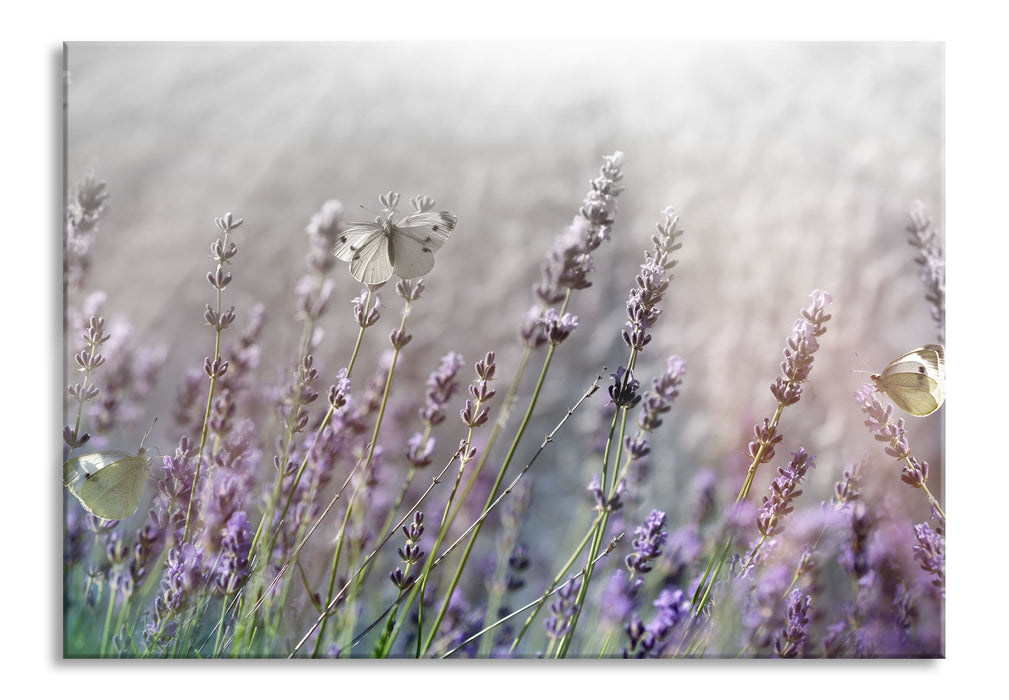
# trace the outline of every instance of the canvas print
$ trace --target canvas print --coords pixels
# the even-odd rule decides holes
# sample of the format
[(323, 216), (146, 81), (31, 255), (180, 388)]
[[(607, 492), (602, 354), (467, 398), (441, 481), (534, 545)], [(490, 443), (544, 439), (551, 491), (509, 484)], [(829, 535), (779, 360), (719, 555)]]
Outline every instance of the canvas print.
[(944, 421), (946, 412), (943, 44), (898, 42), (402, 41), (313, 43), (67, 43), (65, 47), (62, 444), (63, 652), (64, 658), (310, 659), (899, 659), (945, 657)]

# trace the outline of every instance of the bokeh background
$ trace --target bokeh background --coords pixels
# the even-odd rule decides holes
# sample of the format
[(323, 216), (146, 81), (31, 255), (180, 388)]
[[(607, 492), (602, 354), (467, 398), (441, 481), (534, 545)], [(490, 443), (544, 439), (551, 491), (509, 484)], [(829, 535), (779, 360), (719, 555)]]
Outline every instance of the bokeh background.
[[(497, 350), (500, 377), (507, 379), (521, 353), (516, 339), (543, 256), (574, 215), (605, 155), (623, 151), (625, 192), (619, 198), (613, 240), (598, 251), (592, 288), (577, 294), (570, 310), (582, 318), (578, 332), (562, 345), (530, 436), (543, 436), (605, 364), (612, 370), (627, 356), (619, 338), (627, 293), (662, 208), (674, 206), (687, 233), (661, 319), (639, 366), (645, 384), (664, 367), (666, 355), (678, 354), (688, 362), (688, 376), (651, 455), (653, 484), (643, 507), (677, 513), (691, 475), (709, 465), (726, 475), (723, 492), (735, 495), (753, 425), (774, 412), (769, 386), (777, 375), (784, 341), (814, 288), (832, 293), (831, 318), (801, 403), (783, 414), (778, 464), (801, 445), (818, 457), (809, 498), (826, 498), (845, 465), (869, 455), (872, 477), (908, 501), (917, 523), (928, 518), (924, 500), (897, 480), (898, 469), (867, 432), (852, 394), (867, 377), (907, 350), (938, 340), (905, 231), (912, 202), (919, 199), (944, 231), (944, 54), (939, 43), (493, 42), (296, 44), (68, 44), (67, 49), (66, 173), (70, 186), (91, 171), (112, 193), (96, 244), (91, 284), (108, 292), (106, 315), (128, 318), (142, 342), (166, 348), (167, 363), (145, 421), (170, 414), (179, 379), (212, 352), (213, 334), (203, 321), (214, 219), (228, 211), (245, 219), (228, 299), (241, 316), (256, 300), (268, 305), (261, 375), (273, 382), (298, 340), (292, 289), (303, 272), (309, 218), (330, 197), (341, 200), (352, 218), (370, 218), (382, 191), (429, 195), (460, 218), (410, 319), (414, 337), (397, 380), (410, 401), (422, 401), (424, 379), (449, 349), (465, 354), (464, 382), (484, 351)], [(536, 471), (529, 527), (545, 533), (564, 525), (594, 469), (581, 451), (556, 448)], [(361, 287), (341, 269), (319, 358), (326, 382), (347, 361), (356, 333), (348, 303)], [(909, 419), (914, 454), (932, 465), (930, 488), (942, 501), (944, 409), (925, 419)], [(572, 438), (585, 443), (596, 424), (604, 393), (571, 426)], [(165, 450), (177, 440), (164, 420), (153, 437)], [(400, 302), (389, 288), (385, 324), (397, 322)], [(365, 357), (361, 377), (373, 369), (382, 346)], [(766, 469), (754, 487), (761, 495), (774, 470)]]

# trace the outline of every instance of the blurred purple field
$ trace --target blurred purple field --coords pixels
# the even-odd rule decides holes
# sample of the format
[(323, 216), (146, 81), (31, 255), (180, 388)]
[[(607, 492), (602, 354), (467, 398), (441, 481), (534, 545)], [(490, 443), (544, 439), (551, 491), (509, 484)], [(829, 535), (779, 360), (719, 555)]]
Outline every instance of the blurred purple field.
[[(799, 406), (783, 412), (777, 457), (758, 471), (750, 498), (758, 505), (776, 471), (801, 447), (817, 459), (803, 486), (802, 508), (829, 500), (844, 470), (866, 457), (864, 491), (914, 524), (929, 519), (928, 503), (900, 480), (900, 468), (865, 427), (855, 391), (890, 360), (939, 338), (906, 231), (912, 205), (919, 200), (940, 232), (944, 232), (944, 53), (940, 43), (465, 42), (420, 43), (67, 44), (66, 179), (70, 188), (92, 172), (110, 194), (95, 241), (86, 289), (105, 291), (104, 316), (130, 322), (135, 342), (165, 350), (165, 366), (137, 421), (96, 442), (131, 450), (155, 417), (160, 418), (148, 441), (167, 455), (180, 438), (170, 421), (182, 378), (213, 352), (214, 332), (204, 321), (215, 219), (229, 212), (242, 219), (226, 304), (235, 306), (239, 331), (255, 302), (266, 305), (257, 380), (277, 387), (289, 379), (300, 340), (293, 295), (308, 254), (307, 224), (327, 199), (342, 202), (345, 220), (371, 220), (381, 192), (428, 195), (459, 219), (409, 316), (412, 339), (399, 363), (385, 441), (407, 443), (428, 376), (450, 350), (463, 354), (462, 388), (486, 351), (496, 351), (500, 397), (522, 354), (518, 335), (546, 254), (572, 221), (606, 155), (623, 152), (623, 180), (610, 242), (595, 252), (592, 286), (575, 294), (567, 310), (579, 317), (578, 329), (558, 349), (514, 467), (521, 467), (605, 365), (609, 374), (623, 363), (627, 297), (664, 208), (673, 206), (685, 235), (661, 313), (635, 371), (645, 389), (674, 354), (686, 361), (686, 376), (648, 457), (647, 486), (633, 500), (618, 568), (635, 529), (653, 508), (666, 512), (670, 531), (691, 512), (691, 482), (705, 469), (714, 470), (719, 503), (730, 504), (744, 479), (753, 429), (778, 406), (768, 389), (778, 375), (785, 341), (816, 288), (830, 292), (829, 321)], [(529, 599), (540, 593), (593, 509), (587, 486), (598, 466), (588, 457), (608, 398), (604, 389), (579, 410), (526, 478), (531, 500), (518, 538), (530, 547)], [(352, 352), (358, 332), (349, 304), (362, 290), (341, 261), (331, 275), (335, 286), (315, 360), (324, 393)], [(945, 408), (930, 416), (906, 419), (913, 454), (930, 465), (928, 488), (943, 502)], [(385, 305), (381, 327), (357, 362), (360, 387), (377, 369), (403, 305), (389, 284), (379, 292)], [(438, 434), (445, 460), (458, 441), (458, 422)], [(529, 369), (521, 388), (527, 395), (537, 376)], [(462, 398), (450, 403), (448, 424), (455, 421)], [(910, 549), (898, 556), (915, 570)], [(67, 337), (68, 364), (77, 339)]]

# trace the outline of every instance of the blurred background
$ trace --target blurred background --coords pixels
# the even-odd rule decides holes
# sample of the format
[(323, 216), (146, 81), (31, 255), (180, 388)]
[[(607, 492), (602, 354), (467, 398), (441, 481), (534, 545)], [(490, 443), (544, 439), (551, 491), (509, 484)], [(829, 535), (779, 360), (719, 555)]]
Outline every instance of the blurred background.
[[(155, 415), (168, 416), (182, 375), (212, 353), (213, 333), (203, 322), (214, 220), (228, 211), (245, 220), (226, 301), (242, 316), (257, 300), (267, 304), (261, 375), (273, 383), (299, 340), (292, 289), (305, 268), (308, 221), (328, 198), (339, 199), (351, 219), (372, 219), (379, 193), (427, 194), (460, 219), (410, 317), (413, 337), (398, 375), (407, 405), (423, 402), (423, 381), (450, 349), (464, 354), (463, 387), (486, 350), (497, 350), (502, 393), (521, 352), (516, 338), (543, 256), (576, 213), (606, 154), (624, 152), (624, 176), (612, 241), (598, 250), (592, 288), (576, 294), (570, 310), (581, 317), (580, 329), (559, 348), (528, 442), (529, 454), (605, 364), (612, 372), (627, 356), (620, 338), (625, 300), (662, 209), (672, 204), (686, 233), (659, 323), (639, 365), (643, 386), (664, 369), (669, 354), (684, 357), (688, 370), (682, 391), (653, 445), (650, 489), (641, 506), (677, 513), (691, 477), (706, 466), (727, 475), (721, 491), (730, 498), (739, 489), (751, 429), (776, 409), (770, 392), (791, 327), (815, 288), (832, 293), (831, 316), (801, 402), (783, 414), (776, 467), (801, 445), (818, 457), (806, 504), (826, 498), (845, 466), (869, 455), (869, 475), (906, 502), (916, 523), (928, 517), (924, 499), (898, 481), (899, 469), (864, 428), (853, 394), (861, 384), (895, 357), (938, 338), (905, 229), (911, 204), (919, 199), (939, 229), (944, 231), (944, 54), (939, 43), (498, 42), (288, 44), (72, 44), (67, 45), (66, 173), (70, 187), (90, 172), (107, 183), (111, 198), (96, 241), (90, 286), (107, 292), (106, 315), (126, 317), (143, 343), (164, 347), (168, 358), (144, 428)], [(598, 466), (560, 441), (533, 473), (531, 524), (562, 528)], [(356, 334), (348, 303), (361, 286), (340, 266), (319, 358), (325, 387), (348, 359)], [(927, 418), (908, 418), (914, 455), (932, 465), (929, 487), (942, 500), (944, 408)], [(370, 374), (402, 305), (390, 286), (382, 290), (387, 315), (358, 376)], [(583, 444), (596, 428), (604, 392), (566, 430)], [(165, 452), (178, 440), (163, 420), (153, 436)], [(765, 468), (754, 487), (758, 502), (774, 472)]]

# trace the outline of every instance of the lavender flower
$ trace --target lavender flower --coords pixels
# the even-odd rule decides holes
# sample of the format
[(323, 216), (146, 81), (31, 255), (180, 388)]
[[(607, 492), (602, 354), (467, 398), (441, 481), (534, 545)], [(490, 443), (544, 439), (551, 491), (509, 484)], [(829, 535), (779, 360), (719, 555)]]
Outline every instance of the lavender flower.
[(611, 497), (607, 497), (603, 490), (599, 476), (595, 473), (592, 480), (586, 489), (592, 493), (596, 504), (594, 509), (611, 513), (619, 511), (623, 506), (622, 497), (626, 490), (626, 485), (623, 479), (618, 483), (615, 492)]
[(374, 295), (374, 302), (369, 309), (367, 305), (369, 296), (368, 290), (362, 290), (359, 296), (352, 300), (354, 317), (356, 321), (361, 328), (366, 328), (376, 323), (380, 317), (379, 310), (382, 306), (379, 295)]
[(808, 642), (808, 627), (810, 622), (809, 611), (811, 600), (811, 596), (804, 596), (801, 590), (795, 589), (789, 594), (785, 621), (785, 625), (779, 630), (774, 640), (774, 651), (781, 658), (793, 658), (801, 655)]
[(914, 558), (920, 561), (922, 569), (932, 575), (931, 583), (939, 589), (943, 597), (945, 597), (945, 546), (944, 529), (941, 524), (935, 531), (927, 522), (915, 525), (914, 528), (917, 544), (913, 546)]
[(177, 624), (175, 619), (185, 608), (191, 594), (203, 583), (202, 550), (189, 543), (184, 543), (169, 550), (165, 572), (161, 586), (161, 594), (154, 602), (154, 618), (147, 627), (146, 636), (149, 647), (166, 646), (175, 635)]
[(435, 446), (435, 439), (431, 437), (426, 438), (419, 432), (413, 434), (407, 441), (406, 457), (412, 468), (418, 469), (430, 466)]
[(633, 611), (635, 604), (635, 596), (644, 580), (637, 577), (634, 581), (629, 579), (627, 572), (622, 569), (616, 569), (609, 578), (600, 598), (600, 613), (604, 620), (614, 624), (626, 619)]
[(420, 299), (425, 287), (424, 278), (416, 278), (414, 279), (400, 279), (396, 284), (395, 288), (398, 295), (408, 303)]
[(667, 540), (668, 534), (664, 529), (667, 515), (661, 511), (654, 509), (645, 520), (643, 524), (635, 529), (635, 538), (632, 544), (635, 550), (625, 558), (625, 564), (630, 572), (639, 576), (652, 570), (651, 562), (661, 555), (663, 546)]
[(310, 251), (306, 260), (308, 269), (318, 277), (326, 275), (336, 264), (336, 259), (331, 253), (339, 233), (343, 218), (344, 208), (341, 202), (335, 199), (330, 199), (324, 202), (320, 210), (312, 215), (309, 223), (306, 227), (306, 232), (310, 239)]
[(945, 260), (940, 238), (940, 234), (927, 214), (924, 205), (920, 202), (915, 202), (910, 211), (911, 222), (907, 228), (909, 235), (909, 244), (915, 247), (919, 252), (914, 261), (921, 266), (920, 277), (927, 289), (926, 299), (931, 305), (931, 315), (937, 324), (940, 343), (944, 341), (945, 319)]
[(783, 531), (782, 517), (793, 510), (792, 502), (803, 492), (797, 488), (804, 479), (807, 471), (815, 466), (815, 457), (806, 453), (804, 449), (800, 447), (787, 467), (778, 468), (778, 475), (772, 482), (770, 486), (771, 495), (763, 497), (762, 504), (756, 519), (758, 531), (765, 537), (775, 536)]
[(570, 579), (558, 589), (549, 607), (551, 614), (544, 622), (544, 626), (547, 636), (553, 640), (559, 640), (570, 631), (572, 619), (579, 608), (576, 602), (581, 585), (581, 580)]
[(65, 221), (64, 254), (64, 297), (80, 289), (91, 263), (91, 252), (94, 235), (98, 227), (98, 222), (105, 208), (105, 203), (110, 194), (105, 189), (107, 184), (96, 179), (92, 174), (88, 174), (76, 187), (68, 204)]
[[(400, 558), (407, 566), (407, 571), (421, 561), (426, 553), (420, 548), (419, 543), (424, 531), (423, 522), (423, 512), (416, 511), (413, 520), (402, 528), (406, 541), (405, 545), (397, 549)], [(398, 566), (390, 575), (390, 579), (400, 591), (410, 589), (416, 579), (416, 575), (404, 573)]]
[(241, 590), (249, 573), (249, 561), (253, 534), (247, 515), (243, 510), (232, 513), (225, 526), (220, 539), (221, 550), (215, 562), (215, 570), (212, 575), (215, 587), (226, 595), (232, 595)]
[(608, 388), (609, 395), (614, 404), (620, 408), (630, 409), (637, 405), (642, 396), (638, 393), (640, 382), (634, 378), (633, 371), (627, 369), (621, 366), (616, 373), (610, 373), (613, 381)]
[(843, 570), (856, 581), (860, 580), (870, 572), (870, 565), (868, 559), (868, 544), (870, 535), (875, 525), (875, 519), (870, 513), (862, 501), (855, 501), (850, 508), (849, 519), (849, 525), (838, 560)]
[(180, 440), (174, 455), (161, 458), (160, 467), (155, 469), (155, 478), (157, 490), (149, 516), (152, 525), (162, 530), (168, 531), (175, 540), (181, 539), (182, 530), (185, 525), (186, 509), (192, 491), (195, 472), (195, 443), (184, 435)]
[(672, 207), (667, 207), (663, 212), (663, 222), (655, 225), (659, 235), (652, 235), (653, 251), (645, 253), (645, 259), (635, 280), (637, 286), (631, 290), (626, 306), (628, 318), (626, 324), (629, 329), (622, 330), (622, 337), (626, 345), (640, 352), (651, 339), (647, 332), (656, 322), (661, 312), (658, 306), (668, 288), (671, 277), (670, 270), (678, 263), (669, 256), (683, 246), (676, 240), (683, 234), (683, 230), (677, 228), (678, 217)]
[(555, 310), (551, 308), (546, 310), (540, 320), (543, 325), (546, 339), (550, 344), (556, 346), (565, 340), (578, 326), (578, 317), (568, 313), (559, 316)]
[(787, 406), (798, 402), (801, 395), (801, 384), (806, 381), (812, 368), (813, 356), (819, 346), (816, 339), (826, 332), (825, 323), (832, 317), (824, 312), (824, 306), (832, 301), (831, 295), (821, 290), (816, 290), (812, 293), (810, 305), (801, 311), (803, 317), (796, 321), (784, 352), (785, 359), (781, 364), (781, 375), (771, 387), (772, 394), (783, 405)]
[(653, 431), (662, 425), (661, 415), (669, 411), (672, 401), (679, 395), (679, 386), (682, 382), (686, 369), (686, 364), (679, 356), (670, 356), (667, 361), (667, 369), (660, 377), (654, 380), (652, 390), (643, 397), (641, 413), (638, 420), (638, 426), (645, 431)]
[(904, 418), (898, 418), (894, 423), (893, 418), (894, 409), (892, 405), (884, 406), (876, 396), (876, 386), (870, 382), (861, 386), (855, 395), (856, 402), (861, 406), (862, 411), (867, 417), (864, 423), (874, 434), (875, 440), (888, 443), (884, 450), (886, 454), (898, 460), (903, 460), (901, 479), (906, 483), (916, 488), (923, 488), (928, 476), (928, 462), (919, 461), (910, 454), (910, 448)]
[(652, 604), (658, 610), (651, 622), (645, 625), (637, 614), (633, 612), (631, 620), (624, 628), (630, 643), (628, 647), (621, 650), (623, 658), (657, 658), (662, 656), (669, 647), (674, 633), (684, 619), (688, 617), (690, 604), (680, 589), (664, 589)]
[(542, 267), (542, 278), (533, 290), (546, 307), (555, 304), (563, 299), (565, 289), (584, 289), (592, 284), (586, 279), (594, 267), (591, 253), (604, 241), (609, 240), (616, 207), (616, 198), (622, 190), (616, 183), (621, 179), (622, 153), (605, 157), (599, 176), (591, 182), (591, 188), (580, 210), (563, 236), (559, 236), (548, 255), (547, 263)]
[(64, 441), (72, 450), (89, 442), (90, 434), (79, 432), (80, 417), (86, 402), (94, 400), (101, 392), (97, 386), (88, 383), (90, 376), (105, 363), (105, 358), (99, 351), (100, 347), (110, 339), (111, 335), (105, 332), (103, 317), (92, 315), (87, 328), (82, 334), (83, 346), (73, 357), (78, 370), (84, 375), (84, 381), (67, 387), (68, 396), (79, 403), (78, 418), (73, 429), (68, 425), (64, 427), (63, 436)]
[(432, 427), (442, 422), (445, 417), (445, 408), (459, 385), (454, 379), (465, 362), (461, 354), (450, 352), (441, 358), (441, 362), (437, 370), (430, 375), (427, 381), (426, 402), (419, 412), (421, 418), (427, 426)]

